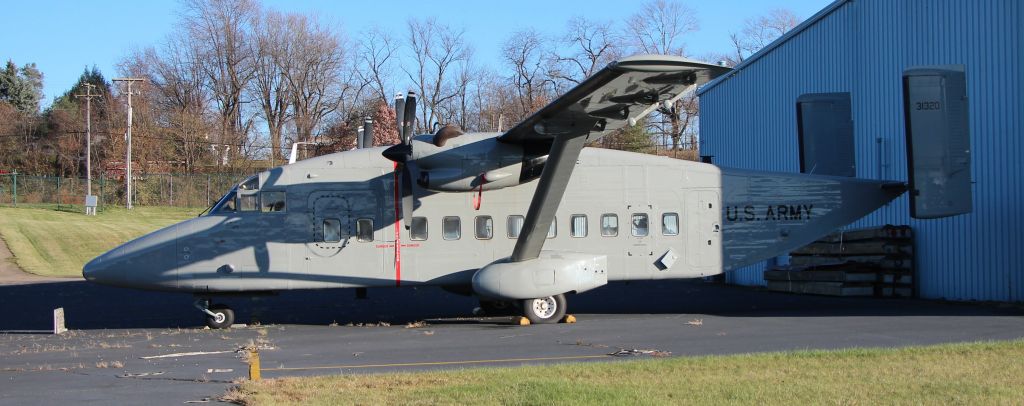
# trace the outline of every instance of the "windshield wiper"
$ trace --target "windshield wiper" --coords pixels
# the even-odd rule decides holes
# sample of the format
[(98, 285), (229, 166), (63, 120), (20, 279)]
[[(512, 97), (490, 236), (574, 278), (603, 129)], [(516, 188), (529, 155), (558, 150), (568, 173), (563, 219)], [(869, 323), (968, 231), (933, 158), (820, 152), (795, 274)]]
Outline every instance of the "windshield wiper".
[(218, 200), (198, 214), (197, 217), (200, 217), (209, 211), (214, 207), (221, 201), (219, 200)]

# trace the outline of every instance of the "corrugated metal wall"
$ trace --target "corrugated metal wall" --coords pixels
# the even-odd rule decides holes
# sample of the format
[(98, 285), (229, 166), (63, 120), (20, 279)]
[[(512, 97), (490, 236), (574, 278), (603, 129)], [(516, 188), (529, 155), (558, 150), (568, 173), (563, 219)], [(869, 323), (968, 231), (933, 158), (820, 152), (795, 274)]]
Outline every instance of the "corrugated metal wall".
[[(805, 93), (850, 92), (852, 97), (858, 178), (907, 180), (902, 102), (901, 75), (905, 68), (920, 65), (963, 64), (967, 71), (974, 188), (974, 213), (946, 219), (921, 221), (910, 219), (906, 195), (851, 226), (910, 224), (916, 232), (919, 291), (922, 297), (964, 300), (1024, 301), (1024, 150), (1024, 102), (1024, 3), (1017, 0), (915, 0), (909, 1), (859, 0), (835, 2), (826, 13), (750, 61), (730, 78), (707, 86), (700, 95), (702, 155), (715, 155), (714, 162), (721, 166), (792, 172), (800, 170), (795, 109), (797, 97)], [(762, 284), (763, 264), (732, 272), (726, 279), (739, 284)]]

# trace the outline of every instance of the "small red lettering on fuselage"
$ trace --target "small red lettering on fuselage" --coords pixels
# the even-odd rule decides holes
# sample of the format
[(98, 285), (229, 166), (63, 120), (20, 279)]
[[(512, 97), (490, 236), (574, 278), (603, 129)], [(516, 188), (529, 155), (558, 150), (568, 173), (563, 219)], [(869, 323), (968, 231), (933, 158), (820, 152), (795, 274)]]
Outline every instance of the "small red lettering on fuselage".
[[(375, 245), (375, 248), (395, 248), (395, 244), (391, 243), (392, 244), (381, 244)], [(401, 244), (401, 248), (416, 248), (420, 247), (420, 244), (416, 243), (414, 244)]]

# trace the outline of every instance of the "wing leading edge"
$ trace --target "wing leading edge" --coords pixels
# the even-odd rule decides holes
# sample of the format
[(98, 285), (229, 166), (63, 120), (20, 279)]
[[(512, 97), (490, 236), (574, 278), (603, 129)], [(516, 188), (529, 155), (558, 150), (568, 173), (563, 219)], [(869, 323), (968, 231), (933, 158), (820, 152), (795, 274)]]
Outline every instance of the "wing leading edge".
[(519, 144), (532, 149), (549, 149), (548, 157), (511, 258), (514, 263), (537, 258), (579, 155), (586, 142), (597, 140), (628, 125), (632, 125), (664, 104), (670, 104), (692, 92), (699, 86), (730, 70), (726, 68), (678, 57), (658, 55), (639, 55), (613, 62), (523, 121), (497, 138), (501, 142)]

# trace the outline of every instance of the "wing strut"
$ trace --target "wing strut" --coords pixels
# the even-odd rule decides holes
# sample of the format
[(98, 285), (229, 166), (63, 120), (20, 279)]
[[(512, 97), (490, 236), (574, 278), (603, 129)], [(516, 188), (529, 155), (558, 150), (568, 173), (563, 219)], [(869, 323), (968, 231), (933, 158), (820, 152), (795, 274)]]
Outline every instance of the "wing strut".
[(586, 137), (582, 136), (555, 138), (549, 154), (549, 158), (540, 178), (535, 194), (531, 202), (520, 236), (538, 236), (534, 238), (519, 238), (510, 259), (514, 262), (520, 262), (537, 258), (543, 246), (548, 230), (563, 196), (576, 162), (586, 142)]

